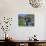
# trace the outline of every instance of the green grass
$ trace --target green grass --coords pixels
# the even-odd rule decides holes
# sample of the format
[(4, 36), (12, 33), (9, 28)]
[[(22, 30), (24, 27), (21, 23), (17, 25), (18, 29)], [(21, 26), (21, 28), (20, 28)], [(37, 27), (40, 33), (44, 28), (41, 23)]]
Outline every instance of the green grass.
[(19, 23), (18, 21), (19, 25), (20, 26), (26, 26), (25, 21), (23, 18), (19, 18)]

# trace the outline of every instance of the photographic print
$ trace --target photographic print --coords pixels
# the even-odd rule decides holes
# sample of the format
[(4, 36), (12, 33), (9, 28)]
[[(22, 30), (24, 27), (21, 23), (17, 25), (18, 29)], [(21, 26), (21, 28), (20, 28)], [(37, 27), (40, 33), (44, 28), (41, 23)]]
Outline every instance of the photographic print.
[(21, 26), (34, 26), (34, 14), (19, 14), (18, 17), (18, 25)]

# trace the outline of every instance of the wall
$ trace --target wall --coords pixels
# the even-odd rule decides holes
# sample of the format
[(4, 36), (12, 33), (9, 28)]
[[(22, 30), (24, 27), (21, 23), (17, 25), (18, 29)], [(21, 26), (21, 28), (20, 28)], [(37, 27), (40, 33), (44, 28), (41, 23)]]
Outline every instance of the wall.
[[(16, 0), (16, 1), (15, 0), (0, 0), (0, 17), (6, 16), (6, 17), (13, 17), (13, 22), (12, 22), (12, 25), (10, 31), (7, 32), (10, 34), (10, 37), (13, 37), (14, 39), (16, 39), (16, 40), (28, 40), (29, 39), (29, 37), (32, 37), (35, 34), (37, 35), (37, 39), (39, 39), (39, 40), (46, 40), (45, 38), (45, 35), (46, 33), (45, 33), (45, 15), (46, 15), (45, 11), (46, 12), (46, 6), (43, 4), (43, 7), (40, 7), (40, 8), (34, 8), (30, 6), (29, 1), (28, 0)], [(34, 14), (35, 17), (35, 26), (34, 27), (20, 27), (18, 26), (18, 15), (19, 13), (28, 13), (28, 14)], [(2, 39), (3, 38), (4, 39), (2, 36), (0, 36), (0, 39)], [(2, 33), (2, 31), (0, 32), (0, 35), (3, 35), (1, 34)], [(45, 34), (44, 33), (45, 33)]]

